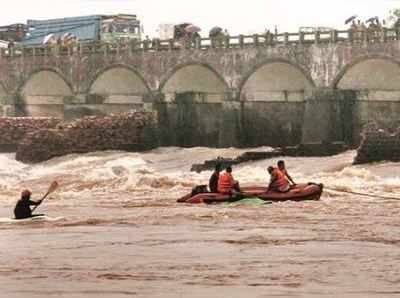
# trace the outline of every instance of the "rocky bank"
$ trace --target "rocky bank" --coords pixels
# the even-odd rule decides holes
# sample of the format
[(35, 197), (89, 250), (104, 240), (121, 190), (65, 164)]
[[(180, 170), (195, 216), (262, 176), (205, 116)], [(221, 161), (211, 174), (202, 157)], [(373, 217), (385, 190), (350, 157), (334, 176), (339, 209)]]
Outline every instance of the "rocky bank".
[[(144, 130), (146, 126), (150, 125), (155, 121), (155, 116), (152, 112), (138, 111), (133, 111), (121, 114), (108, 116), (94, 116), (86, 117), (70, 122), (65, 122), (55, 119), (49, 119), (45, 120), (37, 119), (32, 119), (27, 122), (22, 120), (14, 120), (25, 124), (21, 125), (21, 129), (17, 130), (20, 134), (14, 136), (10, 141), (17, 142), (16, 159), (26, 163), (34, 163), (48, 160), (54, 157), (75, 153), (86, 153), (95, 151), (112, 150), (118, 150), (135, 151), (143, 149)], [(8, 139), (0, 135), (0, 143), (8, 141)], [(9, 125), (8, 128), (11, 132), (15, 125)], [(24, 134), (22, 132), (24, 127), (27, 128)]]
[(55, 118), (42, 118), (20, 117), (17, 118), (13, 117), (0, 117), (0, 152), (15, 152), (18, 146), (27, 134), (36, 132), (40, 130), (43, 130), (55, 128), (62, 120)]
[(400, 128), (396, 131), (390, 131), (382, 129), (379, 129), (375, 126), (368, 127), (363, 133), (361, 145), (357, 151), (357, 154), (354, 161), (354, 164), (364, 164), (374, 162), (385, 161), (400, 162)]
[(237, 165), (242, 163), (251, 162), (279, 157), (319, 157), (330, 156), (338, 154), (348, 150), (348, 147), (342, 142), (334, 142), (330, 143), (312, 143), (302, 144), (295, 146), (276, 148), (270, 151), (249, 151), (234, 158), (230, 158), (218, 157), (212, 160), (208, 160), (201, 164), (192, 164), (191, 171), (199, 173), (203, 171), (212, 170), (215, 168), (216, 164), (220, 164), (224, 168), (228, 166)]

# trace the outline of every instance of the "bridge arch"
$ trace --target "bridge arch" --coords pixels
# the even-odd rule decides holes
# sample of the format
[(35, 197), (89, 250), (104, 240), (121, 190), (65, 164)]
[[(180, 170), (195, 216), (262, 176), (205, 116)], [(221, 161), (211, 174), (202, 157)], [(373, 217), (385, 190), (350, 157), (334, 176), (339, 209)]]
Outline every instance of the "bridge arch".
[(115, 64), (102, 69), (98, 71), (90, 83), (87, 92), (89, 94), (97, 94), (106, 96), (121, 95), (137, 95), (142, 103), (142, 96), (150, 92), (150, 89), (147, 83), (141, 74), (135, 69), (129, 66), (122, 64)]
[(268, 59), (252, 68), (250, 72), (244, 77), (239, 89), (240, 99), (242, 102), (242, 129), (247, 132), (245, 136), (246, 142), (249, 146), (258, 146), (263, 145), (282, 146), (299, 144), (301, 140), (306, 98), (312, 91), (314, 84), (312, 80), (305, 71), (294, 63), (284, 59)]
[(378, 55), (368, 55), (357, 59), (345, 66), (339, 73), (333, 83), (332, 87), (339, 90), (343, 90), (350, 94), (356, 108), (352, 109), (354, 134), (357, 139), (365, 124), (371, 122), (376, 123), (379, 127), (386, 128), (397, 128), (399, 125), (398, 116), (400, 113), (400, 61), (390, 56)]
[(146, 99), (150, 98), (150, 89), (143, 77), (136, 69), (124, 64), (112, 64), (98, 71), (90, 82), (86, 91), (87, 95), (85, 103), (86, 103), (86, 107), (74, 107), (74, 115), (84, 114), (103, 115), (111, 113), (121, 113), (131, 109), (143, 107), (145, 100)]
[(202, 94), (204, 102), (215, 103), (224, 101), (226, 94), (229, 90), (229, 86), (221, 75), (213, 68), (209, 64), (194, 62), (183, 64), (176, 67), (166, 75), (160, 84), (159, 91), (164, 94), (167, 102), (173, 101), (175, 94), (179, 93), (192, 92)]
[(345, 66), (338, 74), (333, 82), (332, 87), (337, 89), (361, 91), (371, 90), (388, 91), (400, 90), (400, 62), (393, 57), (380, 55), (372, 55), (359, 58)]
[(32, 72), (18, 90), (19, 98), (21, 102), (17, 102), (17, 104), (21, 103), (23, 107), (22, 115), (38, 117), (41, 116), (51, 116), (63, 118), (64, 112), (64, 103), (67, 98), (73, 96), (73, 90), (72, 86), (61, 73), (61, 72), (56, 69), (50, 68), (44, 68)]
[(315, 84), (309, 75), (300, 67), (289, 60), (281, 59), (274, 59), (272, 60), (268, 60), (254, 67), (244, 78), (240, 86), (240, 98), (244, 101), (304, 101), (306, 96), (310, 93)]

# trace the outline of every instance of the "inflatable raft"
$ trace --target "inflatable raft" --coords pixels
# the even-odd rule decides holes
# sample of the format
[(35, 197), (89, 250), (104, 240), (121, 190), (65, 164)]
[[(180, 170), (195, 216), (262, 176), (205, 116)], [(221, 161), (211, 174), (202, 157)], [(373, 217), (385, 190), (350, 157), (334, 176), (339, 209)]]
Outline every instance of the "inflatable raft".
[[(256, 197), (266, 201), (278, 202), (291, 201), (302, 201), (319, 200), (322, 194), (323, 190), (323, 184), (307, 183), (309, 184), (300, 184), (293, 187), (290, 191), (285, 193), (273, 192), (267, 192), (266, 187), (244, 187), (241, 189), (243, 197)], [(225, 195), (218, 193), (203, 193), (192, 196), (191, 193), (177, 200), (177, 202), (181, 203), (196, 204), (203, 204), (201, 203), (210, 204), (217, 203), (230, 202), (236, 199), (229, 195)]]

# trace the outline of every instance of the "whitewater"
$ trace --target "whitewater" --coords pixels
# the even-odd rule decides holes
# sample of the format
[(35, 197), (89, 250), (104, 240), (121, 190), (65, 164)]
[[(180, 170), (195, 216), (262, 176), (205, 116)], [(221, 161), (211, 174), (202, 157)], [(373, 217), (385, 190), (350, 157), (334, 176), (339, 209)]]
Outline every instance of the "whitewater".
[[(210, 171), (199, 173), (190, 172), (191, 165), (218, 157), (235, 157), (249, 149), (220, 149), (198, 148), (185, 149), (170, 147), (142, 153), (104, 152), (65, 156), (35, 165), (27, 165), (17, 162), (14, 154), (0, 154), (0, 233), (1, 237), (0, 286), (1, 297), (243, 297), (392, 297), (400, 295), (400, 257), (399, 252), (400, 240), (400, 164), (389, 162), (352, 166), (356, 151), (350, 151), (333, 157), (315, 158), (285, 158), (289, 172), (297, 183), (315, 182), (324, 184), (327, 189), (319, 202), (288, 202), (262, 206), (195, 205), (176, 204), (176, 200), (190, 191), (193, 186), (208, 183)], [(12, 217), (12, 211), (22, 189), (29, 188), (37, 199), (46, 192), (48, 185), (55, 180), (59, 181), (60, 188), (36, 210), (58, 220), (17, 223), (5, 220)], [(234, 167), (233, 176), (243, 185), (266, 185), (268, 181), (267, 166), (276, 164), (277, 159), (245, 163)], [(328, 189), (366, 193), (376, 197), (364, 197)], [(381, 199), (382, 196), (399, 198), (395, 200)], [(255, 152), (271, 148), (254, 148)]]

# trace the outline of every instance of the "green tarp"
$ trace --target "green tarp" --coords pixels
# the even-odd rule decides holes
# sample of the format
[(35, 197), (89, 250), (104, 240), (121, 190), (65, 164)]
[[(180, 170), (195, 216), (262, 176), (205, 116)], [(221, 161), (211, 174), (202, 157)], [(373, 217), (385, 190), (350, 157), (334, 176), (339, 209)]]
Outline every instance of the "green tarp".
[(249, 206), (259, 206), (271, 204), (273, 203), (270, 201), (265, 201), (256, 197), (253, 198), (247, 198), (243, 199), (233, 202), (228, 202), (224, 203), (225, 205), (234, 206), (244, 205)]

